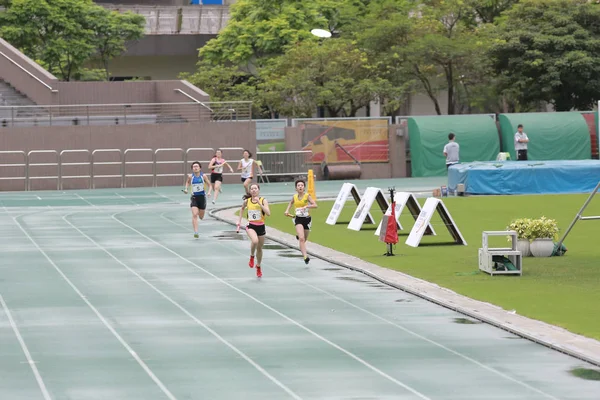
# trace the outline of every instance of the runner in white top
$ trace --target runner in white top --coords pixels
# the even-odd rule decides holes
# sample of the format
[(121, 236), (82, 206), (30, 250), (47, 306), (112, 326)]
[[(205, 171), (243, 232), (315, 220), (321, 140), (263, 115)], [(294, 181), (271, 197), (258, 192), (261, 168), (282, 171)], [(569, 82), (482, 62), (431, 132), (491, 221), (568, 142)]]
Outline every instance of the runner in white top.
[(222, 156), (222, 150), (217, 150), (212, 160), (211, 160), (208, 168), (211, 170), (210, 181), (210, 186), (207, 195), (209, 198), (214, 189), (214, 197), (211, 203), (215, 204), (220, 192), (222, 192), (221, 186), (223, 179), (222, 175), (225, 164), (233, 174), (233, 169)]
[(244, 150), (243, 157), (240, 161), (238, 165), (237, 170), (241, 170), (241, 180), (244, 186), (246, 194), (249, 194), (249, 186), (252, 182), (254, 175), (254, 169), (255, 165), (254, 161), (251, 157), (253, 156), (248, 150)]

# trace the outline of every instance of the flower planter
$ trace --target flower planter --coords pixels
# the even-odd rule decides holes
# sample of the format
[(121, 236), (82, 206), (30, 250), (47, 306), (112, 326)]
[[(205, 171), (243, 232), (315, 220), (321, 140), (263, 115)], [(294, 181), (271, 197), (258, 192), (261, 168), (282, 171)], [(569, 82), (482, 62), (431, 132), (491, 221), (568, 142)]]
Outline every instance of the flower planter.
[(554, 244), (553, 239), (549, 238), (538, 238), (531, 241), (530, 248), (531, 252), (534, 257), (549, 257), (552, 255), (554, 248)]
[(521, 253), (523, 257), (529, 257), (531, 256), (530, 245), (530, 241), (527, 239), (518, 239), (516, 249), (521, 252)]

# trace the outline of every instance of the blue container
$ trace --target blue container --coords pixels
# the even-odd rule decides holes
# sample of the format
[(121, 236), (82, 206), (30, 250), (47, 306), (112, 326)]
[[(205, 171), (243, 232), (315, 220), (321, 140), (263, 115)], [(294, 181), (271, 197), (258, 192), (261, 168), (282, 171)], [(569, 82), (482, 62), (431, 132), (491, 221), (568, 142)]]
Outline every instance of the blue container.
[(200, 5), (201, 4), (201, 0), (191, 0), (190, 4), (196, 5)]
[[(202, 4), (207, 5), (223, 5), (223, 0), (202, 0)], [(195, 0), (194, 0), (192, 1), (197, 1)]]

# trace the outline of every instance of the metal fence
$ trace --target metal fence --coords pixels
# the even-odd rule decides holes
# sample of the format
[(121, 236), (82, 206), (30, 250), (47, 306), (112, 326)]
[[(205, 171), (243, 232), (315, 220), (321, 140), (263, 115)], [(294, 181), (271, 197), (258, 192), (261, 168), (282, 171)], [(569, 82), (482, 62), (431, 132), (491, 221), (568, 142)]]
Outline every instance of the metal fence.
[(309, 163), (312, 156), (312, 151), (276, 151), (274, 152), (258, 152), (256, 157), (262, 166), (263, 175), (270, 176), (298, 176), (307, 175), (307, 171), (311, 167)]
[(251, 120), (251, 102), (243, 102), (205, 102), (106, 104), (70, 105), (4, 106), (0, 107), (0, 127), (62, 126), (83, 125), (122, 125), (172, 123), (185, 123), (203, 121), (236, 121)]
[[(14, 151), (0, 151), (0, 184), (4, 181), (22, 181), (24, 190), (31, 190), (32, 182), (43, 180), (56, 181), (56, 190), (62, 190), (65, 182), (72, 179), (78, 179), (87, 181), (86, 188), (94, 189), (99, 178), (114, 180), (114, 187), (126, 188), (130, 178), (146, 178), (154, 188), (160, 185), (163, 177), (181, 177), (181, 183), (189, 172), (190, 162), (198, 160), (206, 167), (215, 153), (215, 148), (161, 148), (157, 149), (139, 148), (125, 150), (115, 149), (98, 149), (91, 151), (84, 149), (73, 149), (60, 151), (50, 150)], [(293, 177), (307, 175), (308, 161), (311, 151), (287, 152), (279, 152), (257, 153), (257, 160), (261, 164), (262, 176), (288, 176)], [(237, 151), (241, 153), (244, 148), (232, 147), (220, 148), (230, 153)], [(225, 176), (238, 175), (239, 172), (230, 173), (224, 172)]]

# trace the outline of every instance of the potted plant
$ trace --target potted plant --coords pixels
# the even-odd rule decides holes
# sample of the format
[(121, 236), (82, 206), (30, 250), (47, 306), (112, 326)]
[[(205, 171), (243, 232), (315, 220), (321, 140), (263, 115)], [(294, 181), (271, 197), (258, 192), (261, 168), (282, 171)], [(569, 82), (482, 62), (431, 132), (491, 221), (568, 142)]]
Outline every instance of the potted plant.
[(531, 254), (535, 257), (550, 257), (554, 250), (554, 240), (557, 239), (559, 229), (556, 221), (542, 216), (541, 218), (533, 220), (530, 222), (528, 234), (529, 238), (533, 240), (530, 245)]
[[(517, 232), (517, 248), (521, 253), (523, 257), (531, 256), (530, 245), (530, 234), (529, 227), (532, 220), (528, 218), (519, 218), (511, 222), (507, 228), (507, 230), (511, 230)], [(512, 240), (510, 237), (507, 239)]]

